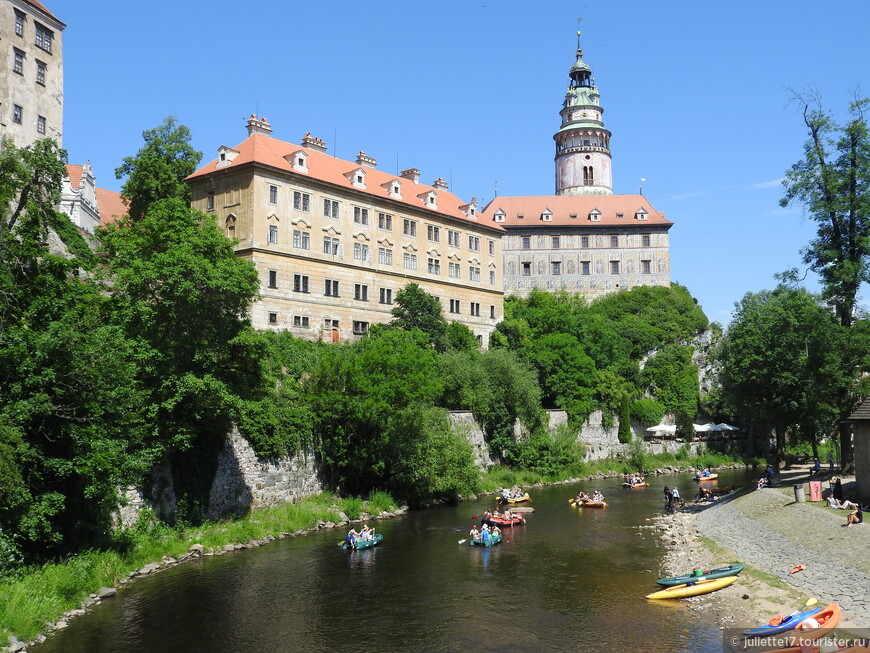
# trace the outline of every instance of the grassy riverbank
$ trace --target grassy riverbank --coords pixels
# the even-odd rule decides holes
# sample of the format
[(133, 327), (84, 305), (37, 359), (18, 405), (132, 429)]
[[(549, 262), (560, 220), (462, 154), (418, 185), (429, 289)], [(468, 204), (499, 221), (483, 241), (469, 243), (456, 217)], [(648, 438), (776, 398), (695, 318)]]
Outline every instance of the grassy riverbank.
[(5, 646), (7, 638), (13, 634), (23, 641), (29, 641), (68, 611), (81, 607), (91, 594), (103, 587), (117, 586), (133, 572), (152, 562), (168, 557), (176, 558), (188, 552), (193, 544), (201, 544), (206, 552), (219, 550), (228, 543), (244, 543), (270, 536), (277, 537), (285, 533), (315, 528), (319, 522), (339, 522), (341, 512), (351, 519), (357, 519), (364, 513), (375, 515), (396, 509), (396, 502), (386, 493), (372, 493), (367, 502), (357, 498), (340, 499), (326, 494), (310, 497), (293, 504), (257, 509), (238, 519), (207, 523), (191, 528), (174, 528), (143, 518), (136, 528), (119, 533), (107, 549), (86, 551), (65, 560), (19, 570), (11, 577), (0, 579), (0, 645)]

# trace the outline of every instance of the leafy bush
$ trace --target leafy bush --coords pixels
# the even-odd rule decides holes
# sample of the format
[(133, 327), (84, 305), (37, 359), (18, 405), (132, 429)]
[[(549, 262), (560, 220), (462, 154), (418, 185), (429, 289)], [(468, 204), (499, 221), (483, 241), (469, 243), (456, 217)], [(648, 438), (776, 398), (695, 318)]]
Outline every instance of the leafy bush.
[(584, 452), (584, 448), (576, 439), (576, 428), (568, 424), (562, 426), (552, 435), (541, 429), (534, 431), (529, 438), (516, 444), (510, 449), (509, 458), (511, 463), (522, 469), (533, 471), (544, 476), (553, 477), (566, 473), (578, 472), (582, 467)]
[(645, 425), (656, 425), (660, 423), (666, 411), (662, 404), (652, 399), (643, 398), (634, 402), (631, 407), (631, 417)]

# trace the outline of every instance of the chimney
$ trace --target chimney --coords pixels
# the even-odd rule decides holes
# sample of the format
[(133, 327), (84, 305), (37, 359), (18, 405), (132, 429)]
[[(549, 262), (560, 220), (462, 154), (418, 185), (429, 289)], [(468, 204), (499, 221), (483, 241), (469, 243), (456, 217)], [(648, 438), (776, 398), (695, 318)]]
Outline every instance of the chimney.
[(251, 114), (251, 115), (247, 122), (247, 131), (249, 136), (256, 133), (269, 135), (272, 131), (268, 119), (264, 117), (259, 119), (255, 114)]
[(416, 168), (412, 168), (403, 171), (400, 173), (400, 177), (410, 180), (416, 185), (419, 184), (420, 174), (420, 170)]
[(360, 150), (358, 154), (356, 161), (357, 164), (363, 166), (371, 168), (376, 168), (376, 159), (367, 155), (364, 151)]
[(303, 147), (321, 152), (326, 152), (327, 148), (326, 143), (321, 139), (311, 136), (310, 132), (307, 132), (300, 143)]
[(433, 187), (439, 189), (444, 190), (448, 190), (449, 188), (448, 184), (444, 179), (439, 177), (439, 178), (435, 180), (432, 184)]

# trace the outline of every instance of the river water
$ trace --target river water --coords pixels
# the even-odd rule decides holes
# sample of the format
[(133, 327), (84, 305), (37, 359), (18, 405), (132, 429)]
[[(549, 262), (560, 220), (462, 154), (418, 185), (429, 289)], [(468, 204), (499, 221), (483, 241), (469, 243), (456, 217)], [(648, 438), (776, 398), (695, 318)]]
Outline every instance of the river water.
[[(506, 541), (494, 548), (471, 547), (458, 541), (467, 538), (472, 519), (494, 504), (492, 496), (374, 523), (385, 539), (379, 548), (347, 553), (338, 546), (344, 531), (323, 531), (228, 555), (204, 558), (136, 581), (34, 650), (40, 653), (164, 653), (374, 651), (380, 653), (416, 651), (603, 651), (721, 652), (723, 639), (717, 626), (695, 622), (678, 601), (656, 602), (643, 598), (655, 589), (663, 551), (656, 530), (637, 528), (662, 511), (664, 485), (678, 486), (684, 498), (691, 498), (698, 488), (688, 475), (651, 477), (649, 488), (627, 490), (615, 479), (534, 489), (526, 526), (506, 530)], [(576, 509), (567, 503), (579, 489), (603, 491), (608, 509)], [(749, 480), (746, 472), (721, 473), (721, 484), (738, 484)]]

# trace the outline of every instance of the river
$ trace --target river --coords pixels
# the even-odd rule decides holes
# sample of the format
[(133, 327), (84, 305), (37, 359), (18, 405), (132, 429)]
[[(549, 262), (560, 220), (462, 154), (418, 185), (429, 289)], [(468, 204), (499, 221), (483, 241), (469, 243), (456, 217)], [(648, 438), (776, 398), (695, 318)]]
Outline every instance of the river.
[[(655, 602), (643, 598), (656, 588), (663, 551), (656, 530), (637, 528), (662, 511), (664, 485), (677, 485), (684, 497), (692, 497), (698, 488), (688, 475), (650, 477), (650, 486), (639, 490), (623, 489), (618, 478), (533, 489), (527, 525), (506, 530), (506, 541), (488, 550), (463, 543), (474, 518), (494, 504), (493, 496), (373, 523), (385, 539), (379, 548), (347, 553), (338, 546), (345, 532), (337, 529), (274, 542), (258, 548), (188, 563), (138, 580), (32, 650), (41, 653), (164, 653), (374, 651), (381, 653), (415, 651), (603, 651), (721, 652), (721, 632), (714, 624), (699, 625), (677, 601)], [(579, 489), (601, 489), (610, 507), (604, 509), (576, 509), (567, 503)], [(746, 483), (749, 474), (741, 471), (720, 474), (721, 484)]]

